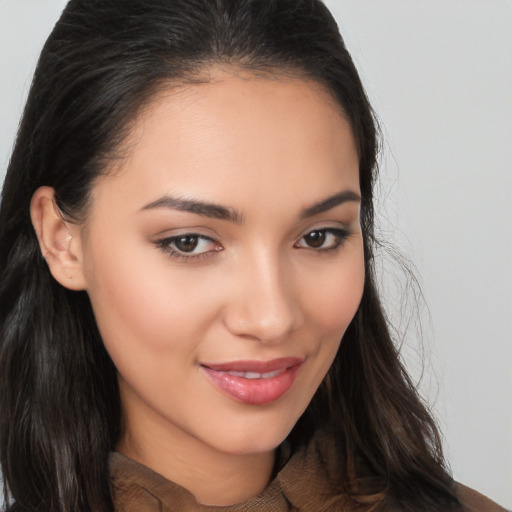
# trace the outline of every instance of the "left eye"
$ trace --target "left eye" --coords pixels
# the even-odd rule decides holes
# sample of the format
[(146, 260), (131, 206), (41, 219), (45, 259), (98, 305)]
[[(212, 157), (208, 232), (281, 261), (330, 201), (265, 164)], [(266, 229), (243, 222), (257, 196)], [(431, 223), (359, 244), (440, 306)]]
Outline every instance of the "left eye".
[(325, 251), (338, 248), (348, 236), (350, 234), (344, 229), (327, 228), (325, 229), (318, 229), (311, 231), (306, 234), (297, 242), (295, 246), (301, 248), (307, 248), (321, 251)]
[(184, 234), (165, 238), (156, 242), (157, 246), (171, 255), (176, 256), (191, 257), (196, 256), (221, 249), (218, 243), (214, 240), (206, 236), (195, 234)]

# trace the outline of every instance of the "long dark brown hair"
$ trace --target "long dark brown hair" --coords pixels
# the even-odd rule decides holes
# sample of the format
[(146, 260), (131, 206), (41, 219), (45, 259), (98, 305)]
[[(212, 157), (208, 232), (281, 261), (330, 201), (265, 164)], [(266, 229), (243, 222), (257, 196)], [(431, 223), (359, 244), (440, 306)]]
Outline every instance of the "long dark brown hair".
[(54, 281), (41, 255), (29, 215), (29, 204), (34, 191), (42, 185), (54, 187), (59, 208), (70, 218), (80, 221), (86, 218), (90, 192), (95, 179), (118, 154), (120, 146), (140, 108), (161, 88), (204, 80), (204, 69), (220, 64), (276, 75), (290, 74), (319, 82), (333, 95), (351, 123), (359, 153), (366, 277), (362, 302), (346, 334), (329, 374), (289, 437), (292, 448), (307, 442), (318, 427), (329, 429), (342, 469), (334, 477), (341, 490), (359, 503), (387, 503), (404, 510), (455, 510), (459, 504), (450, 477), (444, 467), (439, 437), (434, 421), (420, 400), (398, 357), (376, 290), (373, 265), (374, 233), (373, 188), (377, 170), (378, 139), (375, 119), (356, 70), (331, 14), (320, 0), (71, 0), (45, 45), (38, 64), (7, 173), (0, 212), (0, 449), (6, 506), (15, 511), (82, 512), (112, 510), (107, 463), (108, 453), (116, 448), (120, 435), (121, 411), (116, 370), (103, 345), (86, 292), (69, 291)]

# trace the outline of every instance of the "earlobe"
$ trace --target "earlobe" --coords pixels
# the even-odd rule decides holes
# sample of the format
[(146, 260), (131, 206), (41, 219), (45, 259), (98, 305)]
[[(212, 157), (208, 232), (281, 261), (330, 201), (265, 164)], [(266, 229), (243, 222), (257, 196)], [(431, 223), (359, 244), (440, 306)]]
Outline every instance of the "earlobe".
[(72, 290), (82, 290), (87, 289), (83, 269), (83, 265), (81, 237), (79, 226), (65, 220), (55, 201), (55, 190), (50, 187), (39, 187), (32, 197), (30, 211), (32, 223), (38, 239), (41, 252), (46, 260), (52, 275), (63, 286)]

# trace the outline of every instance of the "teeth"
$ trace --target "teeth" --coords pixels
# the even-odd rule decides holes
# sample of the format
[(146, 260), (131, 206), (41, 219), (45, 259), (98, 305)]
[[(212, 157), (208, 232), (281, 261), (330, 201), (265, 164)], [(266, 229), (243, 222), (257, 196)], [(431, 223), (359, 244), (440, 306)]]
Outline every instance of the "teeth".
[(271, 378), (276, 376), (284, 372), (283, 368), (275, 371), (265, 373), (251, 372), (242, 372), (232, 371), (226, 372), (230, 375), (244, 378), (249, 379), (254, 379)]
[(229, 371), (228, 374), (239, 377), (244, 377), (244, 372)]
[(246, 372), (244, 376), (244, 378), (249, 379), (258, 379), (262, 378), (262, 374), (254, 372)]
[(262, 374), (262, 378), (271, 378), (276, 376), (284, 372), (284, 370), (280, 369), (282, 370), (276, 370), (272, 372), (269, 372)]

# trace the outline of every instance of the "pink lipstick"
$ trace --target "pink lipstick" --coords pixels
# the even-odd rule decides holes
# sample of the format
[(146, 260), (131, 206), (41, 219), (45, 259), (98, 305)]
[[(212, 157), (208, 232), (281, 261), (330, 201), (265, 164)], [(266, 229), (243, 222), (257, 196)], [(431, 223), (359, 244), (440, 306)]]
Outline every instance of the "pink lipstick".
[(200, 369), (219, 390), (229, 397), (239, 402), (250, 405), (263, 405), (278, 400), (292, 387), (304, 359), (297, 357), (286, 357), (267, 361), (236, 361), (218, 364), (202, 363)]

